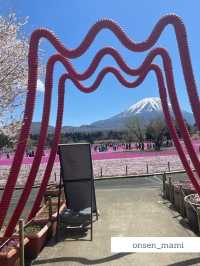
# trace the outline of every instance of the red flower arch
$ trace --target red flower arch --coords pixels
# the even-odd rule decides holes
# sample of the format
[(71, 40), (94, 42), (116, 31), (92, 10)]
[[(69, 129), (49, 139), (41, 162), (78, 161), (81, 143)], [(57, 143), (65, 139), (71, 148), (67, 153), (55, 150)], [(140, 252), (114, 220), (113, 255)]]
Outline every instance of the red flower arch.
[[(45, 29), (39, 29), (33, 32), (30, 39), (29, 58), (29, 63), (28, 90), (24, 115), (23, 124), (13, 162), (3, 195), (0, 204), (0, 227), (2, 226), (5, 219), (16, 184), (22, 162), (30, 130), (35, 102), (37, 80), (38, 58), (38, 49), (40, 38), (46, 38), (54, 46), (58, 53), (49, 58), (46, 69), (45, 88), (42, 122), (38, 144), (35, 156), (21, 196), (7, 226), (5, 236), (11, 236), (27, 201), (33, 186), (41, 161), (47, 133), (51, 104), (51, 100), (54, 65), (58, 60), (64, 65), (66, 72), (60, 78), (58, 86), (58, 102), (56, 126), (52, 147), (45, 171), (42, 180), (40, 188), (36, 196), (33, 207), (28, 217), (28, 221), (35, 215), (39, 207), (51, 173), (56, 154), (60, 136), (64, 104), (65, 81), (69, 79), (75, 84), (78, 89), (85, 93), (90, 93), (97, 89), (106, 74), (111, 73), (118, 79), (120, 83), (129, 88), (134, 88), (142, 83), (149, 71), (154, 71), (157, 79), (159, 90), (165, 118), (176, 148), (184, 167), (196, 190), (200, 195), (200, 186), (197, 179), (200, 178), (200, 163), (197, 155), (194, 149), (182, 115), (177, 96), (175, 86), (171, 60), (167, 52), (164, 48), (155, 48), (149, 53), (140, 67), (136, 69), (131, 69), (116, 50), (110, 47), (105, 47), (97, 53), (88, 68), (82, 73), (77, 73), (71, 64), (68, 59), (79, 57), (86, 52), (98, 33), (105, 28), (110, 29), (127, 49), (136, 52), (148, 51), (157, 41), (165, 27), (170, 23), (174, 28), (178, 45), (180, 57), (188, 94), (192, 109), (198, 127), (200, 130), (200, 111), (199, 100), (191, 63), (185, 27), (180, 18), (175, 15), (167, 15), (158, 22), (149, 36), (144, 42), (136, 43), (130, 39), (116, 23), (110, 20), (102, 20), (96, 23), (90, 30), (80, 45), (74, 49), (65, 48), (57, 38), (49, 31)], [(98, 75), (95, 81), (89, 88), (82, 85), (81, 81), (89, 78), (94, 73), (102, 58), (109, 53), (116, 61), (120, 68), (108, 67), (104, 68)], [(167, 94), (169, 96), (176, 120), (182, 133), (184, 142), (191, 160), (196, 172), (194, 173), (187, 160), (179, 140), (171, 118), (168, 103)], [(160, 67), (153, 63), (154, 57), (161, 56), (163, 64), (163, 68), (166, 80), (166, 85)], [(132, 76), (138, 76), (136, 80), (132, 82), (128, 82), (121, 74), (120, 69)]]

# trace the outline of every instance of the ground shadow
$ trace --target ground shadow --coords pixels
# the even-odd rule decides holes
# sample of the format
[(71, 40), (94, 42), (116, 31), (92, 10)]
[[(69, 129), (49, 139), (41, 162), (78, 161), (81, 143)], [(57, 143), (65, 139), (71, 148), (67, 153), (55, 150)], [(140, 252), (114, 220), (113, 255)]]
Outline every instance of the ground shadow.
[(76, 228), (72, 229), (67, 229), (63, 230), (56, 236), (49, 241), (49, 242), (45, 245), (50, 247), (54, 246), (60, 242), (63, 242), (68, 241), (66, 242), (75, 241), (91, 241), (90, 237), (90, 235), (88, 239), (88, 235), (90, 230), (89, 228)]
[(185, 228), (192, 231), (187, 219), (185, 218), (183, 218), (179, 220), (179, 223)]
[(197, 265), (197, 263), (200, 263), (200, 257), (196, 258), (194, 258), (183, 261), (178, 262), (171, 264), (166, 265), (168, 266), (184, 266)]
[(176, 220), (180, 225), (181, 223), (181, 226), (190, 231), (196, 235), (199, 236), (199, 233), (194, 231), (190, 226), (190, 225), (187, 218), (185, 216), (183, 217), (172, 203), (167, 200), (168, 201), (163, 201), (162, 204), (166, 206), (168, 208), (173, 212), (173, 214), (172, 218), (176, 219)]
[(90, 230), (89, 228), (75, 228), (73, 229), (68, 229), (62, 230), (60, 234), (59, 235), (58, 241), (67, 241), (74, 240), (72, 241), (77, 240), (77, 241), (84, 240), (89, 240), (87, 239), (86, 238)]
[(180, 216), (180, 214), (173, 203), (169, 202), (169, 204), (168, 208), (171, 210), (177, 212)]
[(32, 265), (37, 265), (50, 263), (65, 262), (77, 262), (82, 264), (83, 265), (94, 265), (103, 263), (107, 263), (111, 261), (116, 260), (133, 253), (119, 253), (111, 256), (98, 259), (91, 260), (83, 257), (60, 257), (56, 258), (44, 259), (38, 260), (32, 263)]

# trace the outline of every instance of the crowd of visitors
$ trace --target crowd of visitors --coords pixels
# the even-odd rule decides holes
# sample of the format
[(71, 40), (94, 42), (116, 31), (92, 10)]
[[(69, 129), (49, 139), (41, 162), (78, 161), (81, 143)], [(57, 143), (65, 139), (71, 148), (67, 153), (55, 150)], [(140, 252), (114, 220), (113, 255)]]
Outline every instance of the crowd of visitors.
[(97, 152), (115, 151), (122, 150), (131, 150), (132, 148), (132, 147), (131, 143), (105, 143), (107, 144), (103, 143), (105, 144), (95, 144), (93, 147), (94, 151)]
[(154, 143), (146, 143), (143, 142), (139, 143), (109, 143), (97, 144), (93, 145), (93, 149), (95, 152), (99, 152), (116, 151), (127, 151), (140, 150), (138, 151), (151, 150), (155, 148), (155, 147)]

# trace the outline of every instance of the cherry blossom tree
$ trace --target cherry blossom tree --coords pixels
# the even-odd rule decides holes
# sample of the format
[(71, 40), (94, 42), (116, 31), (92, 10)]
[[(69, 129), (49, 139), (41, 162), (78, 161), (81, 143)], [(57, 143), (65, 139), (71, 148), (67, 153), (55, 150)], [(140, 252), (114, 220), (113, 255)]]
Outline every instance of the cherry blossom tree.
[(11, 138), (15, 139), (18, 130), (20, 126), (20, 121), (22, 117), (22, 111), (25, 100), (26, 93), (27, 87), (28, 63), (28, 41), (23, 32), (23, 26), (27, 23), (27, 19), (19, 20), (13, 12), (7, 16), (0, 16), (0, 131)]

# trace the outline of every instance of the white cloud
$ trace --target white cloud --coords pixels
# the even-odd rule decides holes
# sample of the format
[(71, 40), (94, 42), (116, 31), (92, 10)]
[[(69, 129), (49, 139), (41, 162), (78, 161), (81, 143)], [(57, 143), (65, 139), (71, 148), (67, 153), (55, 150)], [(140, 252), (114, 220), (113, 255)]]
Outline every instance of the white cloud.
[(40, 80), (42, 79), (38, 79), (37, 82), (37, 91), (44, 92), (45, 88), (44, 83)]

